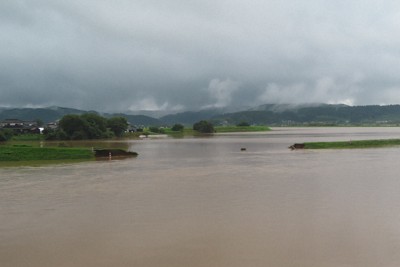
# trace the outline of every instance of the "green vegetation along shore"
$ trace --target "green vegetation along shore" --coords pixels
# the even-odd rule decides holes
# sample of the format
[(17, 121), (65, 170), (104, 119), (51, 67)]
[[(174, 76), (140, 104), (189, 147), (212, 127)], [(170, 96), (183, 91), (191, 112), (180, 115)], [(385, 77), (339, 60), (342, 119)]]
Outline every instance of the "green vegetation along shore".
[(0, 161), (30, 161), (47, 160), (45, 161), (54, 160), (90, 160), (95, 158), (94, 154), (91, 149), (83, 148), (44, 148), (25, 146), (0, 146)]
[(310, 142), (304, 143), (304, 149), (341, 149), (364, 148), (377, 148), (382, 147), (399, 146), (400, 144), (400, 139), (382, 139), (378, 140), (365, 140), (347, 141), (325, 142)]
[(233, 132), (231, 133), (238, 132), (252, 132), (269, 131), (270, 129), (269, 127), (265, 126), (217, 126), (215, 127), (214, 127), (216, 132), (219, 133), (228, 133)]
[(174, 137), (191, 136), (197, 136), (202, 134), (223, 133), (230, 133), (251, 132), (255, 132), (270, 131), (271, 129), (266, 126), (249, 126), (251, 125), (245, 126), (236, 125), (220, 126), (214, 126), (206, 121), (202, 121), (198, 123), (198, 127), (187, 128), (182, 125), (178, 129), (179, 124), (177, 124), (173, 127), (169, 128), (170, 127), (150, 127), (145, 129), (143, 133), (138, 133), (146, 135), (157, 134), (164, 134), (169, 135)]

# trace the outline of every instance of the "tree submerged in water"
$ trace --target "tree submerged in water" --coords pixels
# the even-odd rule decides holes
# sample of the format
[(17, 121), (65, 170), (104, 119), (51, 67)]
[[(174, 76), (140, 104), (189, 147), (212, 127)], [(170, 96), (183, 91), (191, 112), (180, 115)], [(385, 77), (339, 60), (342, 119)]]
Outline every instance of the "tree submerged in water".
[(107, 126), (117, 137), (121, 137), (127, 129), (128, 127), (128, 123), (126, 119), (122, 117), (114, 117), (107, 120)]
[(201, 120), (193, 125), (193, 130), (203, 133), (213, 133), (215, 132), (213, 124), (207, 121), (203, 120)]
[(173, 131), (177, 131), (182, 132), (184, 130), (184, 126), (181, 124), (174, 124), (172, 128), (170, 129)]
[(115, 117), (108, 119), (94, 113), (87, 113), (82, 115), (78, 115), (74, 114), (66, 115), (60, 120), (58, 129), (45, 129), (44, 132), (46, 140), (74, 140), (97, 139), (107, 139), (116, 136), (121, 137), (128, 127), (128, 123), (126, 119), (122, 117)]

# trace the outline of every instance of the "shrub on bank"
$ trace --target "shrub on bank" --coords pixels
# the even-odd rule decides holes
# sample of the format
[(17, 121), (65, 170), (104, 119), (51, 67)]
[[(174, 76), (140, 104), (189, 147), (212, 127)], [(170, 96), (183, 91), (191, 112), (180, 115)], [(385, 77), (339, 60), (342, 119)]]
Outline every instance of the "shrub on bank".
[(10, 140), (13, 136), (13, 131), (9, 129), (4, 129), (0, 130), (0, 142), (4, 142)]
[(46, 140), (73, 140), (96, 139), (104, 139), (111, 138), (115, 136), (120, 137), (124, 134), (128, 127), (128, 123), (126, 119), (122, 117), (113, 117), (108, 119), (94, 113), (88, 113), (81, 115), (74, 114), (66, 115), (60, 120), (58, 129), (54, 129), (46, 128), (43, 132)]
[(213, 133), (215, 132), (213, 124), (207, 121), (203, 120), (201, 120), (193, 125), (193, 130), (197, 131), (201, 133)]

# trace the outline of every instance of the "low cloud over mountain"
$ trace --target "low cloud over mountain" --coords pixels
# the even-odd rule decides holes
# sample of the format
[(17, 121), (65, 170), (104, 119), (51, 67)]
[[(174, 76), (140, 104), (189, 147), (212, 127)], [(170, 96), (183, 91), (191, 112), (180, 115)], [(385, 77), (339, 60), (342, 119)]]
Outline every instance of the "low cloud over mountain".
[(386, 0), (378, 2), (361, 0), (349, 1), (263, 1), (259, 0), (247, 1), (218, 0), (190, 1), (175, 0), (165, 1), (100, 1), (96, 0), (78, 1), (29, 0), (11, 1), (0, 1), (0, 30), (2, 37), (0, 43), (0, 106), (38, 107), (54, 105), (113, 112), (132, 110), (154, 110), (174, 112), (231, 106), (251, 106), (264, 103), (306, 103), (313, 102), (359, 104), (387, 104), (400, 103), (400, 56), (398, 49), (400, 41), (399, 28), (400, 2)]

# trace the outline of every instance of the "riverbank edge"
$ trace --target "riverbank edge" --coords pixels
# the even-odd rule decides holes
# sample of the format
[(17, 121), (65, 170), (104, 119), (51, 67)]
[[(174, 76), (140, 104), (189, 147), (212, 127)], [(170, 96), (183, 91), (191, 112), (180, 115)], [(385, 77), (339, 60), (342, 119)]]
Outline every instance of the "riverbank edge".
[(122, 149), (108, 149), (98, 148), (94, 149), (88, 148), (53, 147), (35, 147), (23, 145), (16, 145), (12, 146), (0, 146), (0, 162), (17, 162), (42, 161), (77, 160), (93, 160), (98, 158), (131, 157), (135, 157), (139, 155), (136, 152), (126, 151)]
[(400, 139), (376, 139), (372, 140), (356, 140), (344, 141), (322, 142), (307, 142), (300, 144), (296, 144), (290, 147), (298, 148), (295, 146), (303, 145), (303, 147), (298, 147), (304, 149), (352, 149), (371, 148), (392, 147), (396, 146), (400, 146)]
[(272, 131), (270, 130), (272, 129), (267, 126), (216, 126), (214, 128), (217, 134), (218, 133), (231, 133), (250, 132), (263, 132)]
[(26, 146), (22, 145), (20, 146), (14, 145), (16, 146), (1, 146), (0, 151), (0, 162), (23, 161), (36, 161), (67, 160), (95, 160), (95, 155), (91, 149), (87, 148), (72, 148), (50, 147), (43, 147), (45, 148), (37, 147)]

